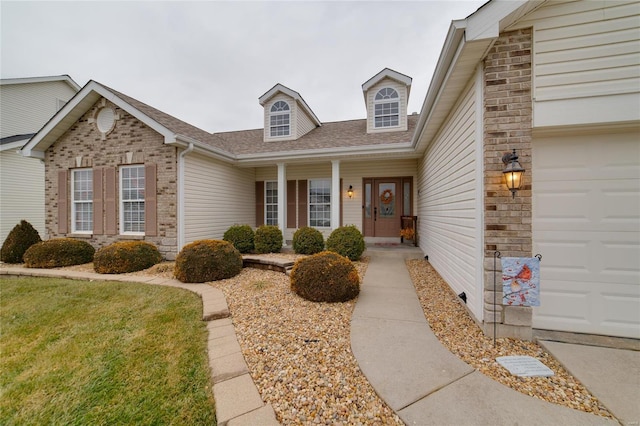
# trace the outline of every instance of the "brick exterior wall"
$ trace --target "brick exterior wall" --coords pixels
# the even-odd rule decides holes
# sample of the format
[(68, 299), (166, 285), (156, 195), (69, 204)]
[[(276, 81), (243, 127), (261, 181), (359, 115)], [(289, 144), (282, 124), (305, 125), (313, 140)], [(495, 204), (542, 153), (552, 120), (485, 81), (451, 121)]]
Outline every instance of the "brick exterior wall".
[[(101, 99), (88, 111), (45, 152), (45, 181), (46, 229), (48, 238), (68, 237), (85, 238), (97, 249), (117, 241), (127, 239), (142, 239), (155, 244), (166, 259), (175, 259), (177, 252), (177, 148), (165, 144), (162, 136), (120, 108), (105, 99)], [(157, 206), (157, 231), (155, 236), (132, 236), (97, 234), (71, 234), (71, 222), (65, 235), (58, 233), (58, 172), (62, 170), (71, 170), (78, 167), (92, 168), (111, 167), (115, 168), (117, 173), (116, 186), (116, 220), (119, 228), (119, 167), (128, 164), (156, 164)], [(112, 130), (104, 136), (97, 128), (95, 120), (97, 114), (102, 106), (110, 106), (116, 111), (117, 119)], [(94, 211), (94, 220), (104, 220), (105, 213)], [(67, 204), (67, 216), (71, 221), (71, 207)], [(71, 173), (68, 173), (68, 188), (71, 188)], [(68, 200), (70, 205), (71, 196), (67, 195)]]
[[(530, 307), (502, 306), (502, 282), (501, 265), (499, 259), (494, 271), (494, 253), (498, 250), (503, 257), (532, 257), (531, 186), (532, 97), (532, 68), (531, 64), (532, 30), (528, 28), (501, 34), (484, 61), (484, 188), (485, 192), (484, 207), (485, 222), (484, 237), (484, 268), (485, 272), (484, 299), (484, 332), (492, 336), (495, 322), (498, 337), (532, 338), (531, 320), (532, 312)], [(504, 184), (502, 155), (513, 150), (517, 151), (520, 163), (526, 169), (523, 184), (514, 199)], [(497, 284), (494, 288), (494, 273)]]

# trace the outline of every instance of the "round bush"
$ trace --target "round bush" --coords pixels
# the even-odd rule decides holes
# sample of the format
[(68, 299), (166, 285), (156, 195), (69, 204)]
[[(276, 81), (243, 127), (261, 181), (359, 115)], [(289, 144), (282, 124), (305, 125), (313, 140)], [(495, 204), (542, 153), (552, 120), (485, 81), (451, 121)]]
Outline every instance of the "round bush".
[(243, 262), (240, 252), (229, 242), (220, 240), (199, 240), (187, 245), (181, 250), (176, 259), (174, 272), (176, 278), (182, 282), (189, 283), (200, 283), (230, 278), (236, 276), (242, 270)]
[(21, 222), (12, 229), (5, 240), (0, 250), (0, 261), (8, 263), (23, 263), (23, 256), (29, 247), (41, 241), (41, 239), (36, 229), (28, 222), (22, 219)]
[(349, 259), (333, 252), (325, 251), (297, 260), (291, 272), (291, 290), (302, 298), (316, 302), (344, 302), (352, 299), (359, 294), (360, 286), (360, 281), (358, 273), (355, 267)]
[(41, 242), (33, 245), (25, 252), (24, 257), (25, 266), (31, 268), (48, 268), (77, 265), (91, 262), (95, 253), (95, 249), (86, 241), (69, 238), (58, 238)]
[(254, 240), (255, 234), (250, 225), (233, 225), (224, 233), (223, 240), (232, 243), (237, 250), (241, 253), (249, 253), (254, 250)]
[(326, 245), (327, 250), (335, 252), (350, 259), (350, 260), (355, 261), (359, 260), (365, 249), (365, 244), (363, 235), (354, 225), (350, 225), (337, 228), (332, 232), (327, 240)]
[(277, 226), (271, 225), (263, 225), (258, 227), (255, 233), (255, 241), (254, 239), (256, 253), (278, 253), (281, 251), (283, 243), (283, 235), (281, 231)]
[(324, 250), (324, 238), (321, 232), (314, 228), (310, 227), (301, 227), (293, 234), (293, 248), (295, 253), (300, 254), (305, 254), (309, 255), (318, 253)]
[(106, 274), (115, 274), (133, 272), (147, 269), (161, 261), (162, 257), (155, 245), (142, 241), (119, 241), (111, 244), (98, 250), (93, 257), (94, 269), (97, 273)]

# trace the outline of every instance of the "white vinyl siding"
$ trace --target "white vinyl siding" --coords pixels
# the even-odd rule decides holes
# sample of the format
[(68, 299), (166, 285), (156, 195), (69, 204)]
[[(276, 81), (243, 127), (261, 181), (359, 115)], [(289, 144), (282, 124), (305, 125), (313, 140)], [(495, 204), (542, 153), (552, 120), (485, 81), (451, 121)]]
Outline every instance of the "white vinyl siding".
[(60, 81), (45, 82), (18, 84), (6, 84), (0, 85), (0, 115), (2, 119), (1, 138), (16, 135), (35, 133), (58, 111), (58, 100), (68, 101), (76, 92), (66, 82)]
[(572, 2), (549, 2), (520, 23), (518, 27), (533, 26), (534, 127), (599, 123), (615, 121), (640, 120), (640, 105), (637, 100), (640, 89), (640, 4), (636, 1), (583, 1)]
[(533, 323), (535, 328), (626, 337), (640, 339), (640, 148), (637, 129), (624, 132), (618, 129), (609, 133), (588, 131), (535, 138), (533, 142), (533, 242), (533, 252), (542, 254), (541, 270), (540, 307), (534, 308)]
[(186, 156), (184, 160), (184, 215), (182, 219), (184, 227), (184, 240), (186, 244), (199, 239), (222, 239), (224, 232), (231, 226), (235, 224), (248, 224), (255, 227), (255, 174), (253, 169), (241, 169), (223, 162), (192, 153)]
[(296, 129), (296, 137), (299, 138), (303, 136), (307, 133), (314, 129), (316, 126), (314, 123), (304, 111), (302, 108), (297, 108), (295, 127)]
[(93, 171), (90, 169), (78, 169), (72, 170), (71, 177), (71, 220), (73, 233), (92, 233), (93, 229)]
[[(408, 125), (407, 120), (407, 105), (408, 99), (407, 86), (389, 78), (385, 78), (370, 88), (368, 90), (366, 95), (367, 111), (367, 133), (407, 130)], [(375, 97), (379, 90), (387, 87), (396, 90), (399, 96), (398, 100), (399, 106), (399, 125), (391, 127), (375, 127)]]
[(419, 180), (417, 184), (419, 192), (418, 219), (419, 244), (425, 254), (429, 256), (429, 261), (456, 293), (466, 292), (469, 307), (478, 320), (482, 320), (483, 305), (481, 283), (478, 278), (482, 263), (478, 258), (478, 247), (481, 243), (478, 231), (478, 218), (482, 213), (479, 209), (477, 200), (478, 194), (477, 168), (482, 166), (478, 164), (476, 149), (476, 121), (475, 86), (470, 85), (460, 98), (459, 102), (440, 131), (438, 136), (427, 149), (424, 157), (419, 166)]
[(17, 148), (0, 152), (0, 244), (5, 240), (9, 232), (23, 219), (28, 221), (38, 232), (42, 239), (46, 239), (45, 228), (44, 187), (44, 166), (40, 160), (24, 157), (16, 153)]

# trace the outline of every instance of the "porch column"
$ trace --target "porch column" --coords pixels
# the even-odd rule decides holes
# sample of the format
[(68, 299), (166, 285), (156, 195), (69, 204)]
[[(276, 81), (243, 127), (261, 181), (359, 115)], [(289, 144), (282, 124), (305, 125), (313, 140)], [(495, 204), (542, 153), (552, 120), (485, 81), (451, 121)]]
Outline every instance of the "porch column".
[(340, 192), (340, 160), (332, 160), (332, 173), (331, 196), (331, 229), (333, 230), (339, 227), (340, 217), (340, 200), (342, 195)]
[(286, 227), (286, 167), (285, 163), (277, 163), (278, 173), (277, 183), (278, 189), (278, 226), (283, 234), (283, 245), (285, 240), (284, 236)]

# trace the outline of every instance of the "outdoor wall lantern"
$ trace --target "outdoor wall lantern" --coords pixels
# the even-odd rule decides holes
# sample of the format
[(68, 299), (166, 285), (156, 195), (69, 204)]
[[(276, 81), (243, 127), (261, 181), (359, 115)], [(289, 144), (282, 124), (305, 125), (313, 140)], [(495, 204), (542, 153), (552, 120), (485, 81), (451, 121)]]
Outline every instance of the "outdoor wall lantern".
[(511, 192), (514, 199), (515, 197), (515, 193), (520, 189), (522, 182), (522, 177), (525, 171), (518, 161), (518, 157), (514, 148), (512, 153), (506, 153), (503, 155), (502, 160), (506, 167), (503, 171), (507, 187)]
[(347, 194), (350, 199), (353, 198), (354, 193), (352, 185), (350, 185), (348, 190), (347, 193)]

